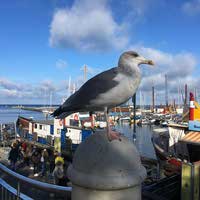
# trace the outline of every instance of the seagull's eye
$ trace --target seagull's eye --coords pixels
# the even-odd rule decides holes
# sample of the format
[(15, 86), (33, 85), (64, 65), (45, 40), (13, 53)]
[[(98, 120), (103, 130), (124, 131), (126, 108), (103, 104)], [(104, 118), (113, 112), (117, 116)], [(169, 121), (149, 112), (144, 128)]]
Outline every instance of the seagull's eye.
[(135, 57), (136, 57), (140, 56), (135, 52), (131, 52), (131, 55)]

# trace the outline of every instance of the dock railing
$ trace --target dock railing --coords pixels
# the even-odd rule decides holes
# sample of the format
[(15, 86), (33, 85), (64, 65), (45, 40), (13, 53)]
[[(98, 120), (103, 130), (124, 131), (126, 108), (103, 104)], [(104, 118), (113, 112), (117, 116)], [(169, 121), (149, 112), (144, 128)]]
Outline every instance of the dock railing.
[(1, 191), (0, 194), (1, 194), (0, 199), (4, 200), (11, 199), (15, 198), (13, 199), (21, 200), (19, 199), (26, 200), (33, 199), (30, 195), (28, 196), (24, 194), (21, 193), (21, 184), (23, 183), (26, 185), (28, 185), (35, 189), (41, 190), (47, 192), (47, 194), (53, 193), (57, 193), (60, 194), (66, 198), (63, 199), (68, 200), (69, 200), (71, 195), (72, 188), (71, 187), (67, 187), (50, 184), (28, 178), (13, 171), (7, 168), (7, 167), (0, 163), (0, 171), (4, 174), (5, 174), (9, 175), (9, 179), (11, 177), (16, 180), (17, 184), (17, 187), (15, 188), (10, 185), (4, 180), (1, 177), (0, 180)]

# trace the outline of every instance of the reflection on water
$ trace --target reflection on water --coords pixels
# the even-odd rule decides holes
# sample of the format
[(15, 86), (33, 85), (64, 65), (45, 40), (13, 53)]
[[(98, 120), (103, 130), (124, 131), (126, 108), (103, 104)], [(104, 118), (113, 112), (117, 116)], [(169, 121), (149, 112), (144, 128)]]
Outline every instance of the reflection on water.
[[(153, 146), (151, 141), (152, 131), (152, 127), (147, 125), (141, 127), (137, 126), (136, 129), (136, 133), (133, 134), (133, 125), (131, 126), (130, 127), (129, 123), (123, 123), (121, 124), (117, 124), (115, 127), (116, 130), (122, 133), (132, 141), (136, 146), (141, 155), (144, 156), (152, 158), (156, 158)], [(134, 135), (136, 138), (136, 140), (134, 140)]]
[[(136, 146), (141, 155), (152, 158), (156, 158), (155, 155), (153, 147), (151, 141), (152, 129), (150, 126), (146, 126), (140, 127), (137, 126), (135, 136), (136, 136), (136, 140), (134, 142), (133, 133), (133, 126), (130, 126), (129, 123), (124, 123), (120, 124), (117, 124), (115, 127), (116, 130), (122, 133), (132, 141)], [(39, 112), (25, 110), (10, 108), (0, 107), (0, 123), (4, 123), (15, 122), (17, 119), (19, 115), (27, 118), (31, 117), (36, 120), (45, 120), (45, 117), (43, 113)]]

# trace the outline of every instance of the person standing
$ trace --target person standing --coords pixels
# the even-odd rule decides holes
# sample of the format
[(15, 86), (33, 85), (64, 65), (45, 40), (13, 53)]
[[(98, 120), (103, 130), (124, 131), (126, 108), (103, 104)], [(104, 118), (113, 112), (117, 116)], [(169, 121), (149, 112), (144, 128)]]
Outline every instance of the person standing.
[(8, 159), (10, 160), (11, 168), (11, 169), (15, 171), (16, 169), (16, 164), (19, 156), (19, 152), (17, 146), (18, 145), (14, 142), (11, 146), (11, 150), (10, 150)]
[(49, 168), (50, 176), (51, 176), (55, 167), (55, 159), (57, 155), (57, 153), (52, 151), (51, 151), (49, 155)]
[(39, 171), (39, 167), (41, 156), (40, 151), (39, 153), (38, 149), (35, 148), (37, 147), (33, 147), (33, 150), (31, 158), (33, 164), (34, 176), (38, 176)]
[(54, 184), (62, 186), (66, 186), (67, 183), (65, 182), (64, 165), (63, 167), (64, 163), (64, 159), (60, 156), (62, 155), (58, 155), (55, 160), (55, 167), (53, 173), (54, 180)]
[(21, 146), (23, 151), (26, 152), (27, 144), (24, 139)]
[(32, 153), (32, 149), (31, 145), (27, 145), (26, 149), (25, 147), (24, 156), (24, 164), (27, 166), (31, 165), (30, 164), (30, 158)]
[(45, 149), (42, 151), (41, 158), (41, 165), (42, 169), (41, 174), (43, 176), (45, 176), (47, 169), (47, 164), (49, 161), (48, 156), (49, 158), (49, 155), (47, 151), (47, 149)]

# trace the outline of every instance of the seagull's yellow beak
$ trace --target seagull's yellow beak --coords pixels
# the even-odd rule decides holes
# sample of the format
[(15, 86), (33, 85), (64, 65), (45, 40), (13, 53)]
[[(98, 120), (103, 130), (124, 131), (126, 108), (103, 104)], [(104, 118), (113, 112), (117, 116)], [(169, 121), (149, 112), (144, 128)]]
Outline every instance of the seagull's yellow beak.
[(147, 63), (145, 64), (154, 65), (155, 65), (153, 61), (151, 60), (147, 60)]
[(154, 65), (154, 62), (151, 60), (144, 60), (140, 63), (143, 64)]
[(139, 60), (139, 64), (143, 64), (154, 65), (154, 62), (151, 60), (149, 60), (141, 56), (137, 58)]

